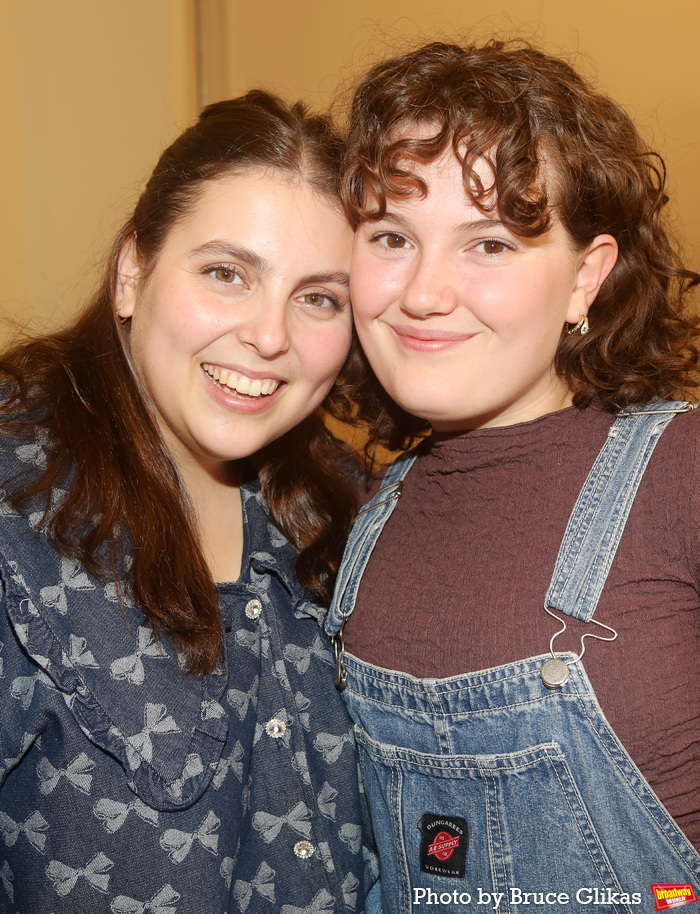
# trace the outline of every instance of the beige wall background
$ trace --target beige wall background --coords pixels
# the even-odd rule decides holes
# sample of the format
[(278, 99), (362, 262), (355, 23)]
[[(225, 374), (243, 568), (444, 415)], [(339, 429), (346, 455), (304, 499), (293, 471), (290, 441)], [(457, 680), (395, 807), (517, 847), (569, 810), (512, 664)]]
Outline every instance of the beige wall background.
[[(95, 284), (98, 263), (137, 196), (139, 185), (161, 150), (196, 114), (196, 59), (193, 22), (194, 5), (188, 0), (0, 0), (0, 98), (3, 122), (0, 161), (2, 200), (0, 223), (0, 315), (32, 330), (46, 329), (61, 322), (83, 302)], [(12, 333), (12, 327), (0, 324), (0, 332)]]
[(662, 6), (650, 0), (587, 0), (586, 4), (564, 4), (559, 0), (495, 0), (484, 17), (484, 5), (473, 0), (403, 0), (399, 8), (388, 0), (361, 0), (332, 4), (318, 0), (268, 0), (262, 4), (229, 0), (0, 0), (0, 94), (4, 122), (0, 158), (2, 190), (0, 229), (0, 316), (33, 330), (47, 329), (61, 322), (83, 302), (95, 283), (99, 262), (161, 149), (195, 117), (201, 104), (260, 86), (325, 107), (337, 97), (338, 86), (349, 88), (353, 76), (375, 60), (422, 39), (524, 35), (552, 52), (563, 54), (629, 109), (649, 140), (663, 153), (669, 169), (674, 221), (691, 266), (700, 269), (700, 82), (697, 76), (699, 9), (685, 0), (669, 0)]

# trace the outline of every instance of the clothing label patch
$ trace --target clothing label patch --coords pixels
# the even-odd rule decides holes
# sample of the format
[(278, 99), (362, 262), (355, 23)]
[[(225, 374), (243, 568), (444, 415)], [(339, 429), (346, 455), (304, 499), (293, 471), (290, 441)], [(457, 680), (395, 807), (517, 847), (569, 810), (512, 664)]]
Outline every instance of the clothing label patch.
[(693, 902), (697, 902), (698, 898), (691, 884), (651, 884), (651, 890), (654, 897), (656, 911), (663, 911)]
[(468, 835), (467, 822), (464, 818), (427, 813), (422, 816), (420, 828), (422, 836), (420, 858), (421, 871), (441, 876), (461, 878), (465, 876)]

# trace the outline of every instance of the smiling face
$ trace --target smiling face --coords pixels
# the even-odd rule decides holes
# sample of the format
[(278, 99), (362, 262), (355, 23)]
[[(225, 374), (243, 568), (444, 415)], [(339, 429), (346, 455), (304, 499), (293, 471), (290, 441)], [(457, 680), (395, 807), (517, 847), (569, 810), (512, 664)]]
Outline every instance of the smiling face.
[(115, 305), (122, 317), (131, 317), (130, 350), (134, 370), (151, 401), (163, 436), (181, 470), (193, 464), (213, 469), (222, 463), (247, 457), (293, 428), (322, 402), (348, 354), (351, 337), (348, 279), (353, 233), (339, 209), (308, 186), (276, 172), (251, 170), (217, 179), (207, 185), (189, 215), (172, 228), (151, 272), (144, 278), (131, 241), (122, 252)]
[[(463, 187), (461, 166), (450, 150), (431, 163), (411, 168), (427, 185), (428, 195), (389, 199), (384, 219), (362, 223), (357, 229), (353, 256), (351, 290), (357, 331), (366, 354), (380, 382), (395, 401), (408, 412), (425, 419), (437, 430), (454, 431), (524, 422), (570, 405), (572, 395), (554, 371), (554, 357), (565, 323), (576, 323), (587, 311), (615, 259), (616, 247), (611, 236), (598, 236), (585, 251), (575, 251), (565, 230), (555, 218), (549, 231), (535, 238), (518, 237), (499, 220), (497, 212), (485, 214), (472, 205)], [(480, 173), (486, 187), (493, 181), (483, 164)]]

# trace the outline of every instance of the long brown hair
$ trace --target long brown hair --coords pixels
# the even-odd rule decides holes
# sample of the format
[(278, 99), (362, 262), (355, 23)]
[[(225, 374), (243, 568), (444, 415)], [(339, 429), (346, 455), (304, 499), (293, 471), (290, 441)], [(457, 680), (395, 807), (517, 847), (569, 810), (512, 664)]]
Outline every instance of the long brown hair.
[[(553, 214), (562, 222), (575, 246), (582, 249), (601, 233), (613, 234), (619, 245), (619, 259), (590, 309), (590, 334), (562, 335), (554, 366), (573, 394), (574, 405), (608, 410), (670, 396), (695, 385), (697, 320), (688, 314), (687, 296), (700, 277), (683, 266), (665, 222), (665, 168), (662, 158), (644, 143), (629, 116), (617, 103), (592, 88), (568, 63), (521, 42), (493, 41), (481, 46), (464, 46), (436, 42), (376, 65), (361, 80), (355, 92), (342, 183), (345, 206), (354, 224), (383, 217), (388, 199), (427, 192), (423, 183), (411, 170), (411, 162), (428, 163), (450, 148), (462, 165), (465, 194), (485, 213), (496, 210), (505, 224), (518, 235), (532, 237), (547, 231)], [(394, 405), (369, 373), (355, 388), (360, 414), (373, 423), (370, 446), (377, 442), (394, 449), (403, 448), (427, 425)], [(488, 162), (493, 180), (484, 184), (473, 168), (479, 160)], [(543, 161), (553, 178), (543, 181)]]
[[(99, 291), (82, 314), (67, 329), (15, 345), (0, 358), (6, 400), (2, 408), (2, 428), (19, 435), (40, 431), (51, 443), (45, 469), (15, 481), (10, 492), (17, 507), (39, 498), (45, 509), (43, 524), (59, 553), (79, 560), (93, 575), (125, 582), (133, 599), (157, 631), (167, 632), (183, 652), (190, 673), (213, 672), (222, 650), (222, 628), (215, 585), (202, 554), (195, 517), (177, 471), (129, 364), (127, 327), (115, 322), (114, 302), (119, 254), (127, 238), (134, 238), (145, 275), (153, 267), (171, 229), (191, 211), (208, 181), (248, 168), (268, 168), (300, 180), (340, 206), (338, 179), (343, 142), (326, 119), (309, 115), (301, 104), (290, 106), (265, 92), (253, 91), (240, 98), (214, 104), (162, 154), (133, 213), (115, 240)], [(327, 604), (355, 508), (354, 492), (341, 464), (349, 460), (349, 449), (334, 439), (324, 425), (322, 409), (256, 456), (252, 464), (273, 520), (300, 550), (297, 568), (300, 581), (316, 600)], [(338, 415), (348, 415), (350, 406), (343, 383), (337, 383), (323, 405)], [(57, 487), (67, 490), (61, 501), (55, 498)]]

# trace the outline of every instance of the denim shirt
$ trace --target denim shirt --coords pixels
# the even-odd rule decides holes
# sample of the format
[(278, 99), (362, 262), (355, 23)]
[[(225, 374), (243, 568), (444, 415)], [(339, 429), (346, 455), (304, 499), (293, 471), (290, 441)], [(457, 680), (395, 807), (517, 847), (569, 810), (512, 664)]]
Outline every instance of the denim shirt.
[[(332, 656), (318, 626), (325, 612), (310, 602), (295, 578), (296, 550), (267, 519), (257, 485), (242, 489), (245, 541), (241, 579), (218, 587), (225, 627), (225, 654), (213, 676), (185, 676), (167, 637), (157, 643), (141, 612), (111, 583), (99, 582), (72, 560), (59, 556), (38, 526), (42, 511), (17, 513), (0, 491), (0, 575), (3, 584), (0, 644), (0, 911), (22, 914), (92, 912), (175, 914), (345, 912), (363, 911), (365, 894), (377, 876), (373, 845), (363, 819), (355, 749), (349, 719), (333, 683)], [(0, 479), (45, 461), (45, 444), (39, 436), (33, 443), (0, 437)]]

